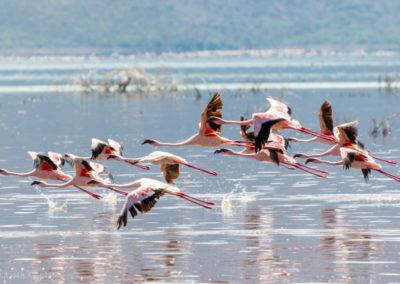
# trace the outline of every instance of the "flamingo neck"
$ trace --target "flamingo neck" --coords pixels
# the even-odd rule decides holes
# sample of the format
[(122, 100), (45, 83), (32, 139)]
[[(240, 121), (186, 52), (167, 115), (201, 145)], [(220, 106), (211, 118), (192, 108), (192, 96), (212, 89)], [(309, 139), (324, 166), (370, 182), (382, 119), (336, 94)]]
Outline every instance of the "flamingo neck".
[(34, 176), (37, 170), (35, 169), (31, 171), (26, 173), (18, 173), (5, 170), (3, 170), (0, 174), (5, 175), (17, 176), (21, 177), (25, 177)]

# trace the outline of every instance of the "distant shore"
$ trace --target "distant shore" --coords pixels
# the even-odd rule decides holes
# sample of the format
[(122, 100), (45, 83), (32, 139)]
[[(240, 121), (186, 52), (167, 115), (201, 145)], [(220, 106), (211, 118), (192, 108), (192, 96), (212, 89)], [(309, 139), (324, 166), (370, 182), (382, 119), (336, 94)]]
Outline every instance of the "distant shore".
[(289, 47), (285, 48), (234, 50), (208, 50), (180, 52), (172, 52), (172, 51), (160, 53), (147, 52), (143, 53), (130, 53), (124, 50), (115, 51), (99, 49), (100, 50), (86, 49), (61, 49), (53, 50), (49, 49), (25, 50), (8, 50), (10, 49), (0, 50), (0, 60), (12, 61), (25, 60), (41, 61), (46, 60), (79, 60), (112, 58), (117, 59), (154, 58), (201, 58), (224, 57), (238, 57), (242, 56), (255, 57), (269, 57), (280, 56), (284, 57), (299, 56), (304, 56), (308, 57), (317, 56), (391, 56), (399, 55), (399, 51), (396, 49), (370, 48), (371, 49), (354, 47), (343, 49), (312, 47), (300, 47), (298, 48)]

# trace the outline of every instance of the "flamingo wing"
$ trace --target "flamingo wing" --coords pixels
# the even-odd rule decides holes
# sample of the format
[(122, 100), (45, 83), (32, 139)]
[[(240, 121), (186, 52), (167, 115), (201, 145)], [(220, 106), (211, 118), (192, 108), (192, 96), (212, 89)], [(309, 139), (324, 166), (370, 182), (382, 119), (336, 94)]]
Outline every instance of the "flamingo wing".
[(62, 168), (64, 166), (65, 162), (65, 160), (60, 153), (52, 152), (48, 152), (48, 157), (60, 168)]
[(116, 150), (110, 145), (105, 142), (102, 141), (95, 138), (93, 138), (92, 141), (91, 149), (92, 151), (92, 155), (91, 159), (97, 159), (102, 153), (107, 154), (112, 154), (116, 152)]
[[(250, 132), (247, 132), (250, 128), (252, 126), (248, 125), (241, 125), (240, 128), (240, 133), (242, 137), (245, 141), (255, 141), (255, 138), (254, 131)], [(241, 121), (244, 121), (244, 116), (241, 116)]]
[(261, 150), (264, 145), (268, 140), (271, 130), (272, 126), (277, 123), (286, 119), (274, 119), (272, 120), (268, 120), (262, 123), (258, 133), (255, 130), (256, 135), (255, 140), (255, 151), (257, 152)]
[(175, 184), (174, 179), (177, 179), (180, 175), (180, 167), (179, 163), (174, 163), (176, 164), (162, 164), (161, 166), (161, 170), (166, 181), (170, 184)]
[(35, 159), (34, 160), (34, 167), (38, 169), (47, 170), (57, 170), (58, 168), (58, 167), (50, 158), (45, 155), (41, 154), (37, 154)]
[(347, 123), (337, 126), (337, 128), (339, 131), (340, 136), (339, 141), (339, 145), (342, 146), (349, 146), (346, 144), (354, 144), (352, 145), (358, 144), (357, 136), (358, 132), (356, 127), (354, 125), (358, 124), (354, 122), (350, 122), (352, 123)]
[(119, 215), (117, 222), (117, 230), (122, 226), (126, 227), (128, 219), (128, 210), (131, 214), (132, 218), (133, 218), (138, 214), (136, 209), (140, 211), (141, 213), (145, 213), (149, 211), (154, 207), (158, 200), (164, 193), (164, 189), (155, 189), (148, 187), (143, 186), (132, 192), (128, 195)]
[(124, 148), (121, 144), (114, 140), (110, 139), (108, 139), (108, 142), (110, 146), (116, 150), (118, 154), (122, 156), (122, 151)]
[(204, 132), (206, 128), (210, 128), (212, 130), (220, 133), (221, 131), (221, 125), (218, 125), (212, 122), (206, 122), (208, 118), (208, 117), (213, 116), (217, 117), (222, 118), (222, 112), (219, 110), (223, 108), (223, 103), (218, 92), (215, 92), (212, 98), (203, 111), (201, 115), (201, 122), (200, 127), (202, 132), (203, 131)]
[(285, 104), (275, 99), (271, 98), (267, 98), (268, 102), (269, 100), (270, 105), (269, 109), (266, 111), (269, 113), (273, 113), (280, 117), (290, 120), (292, 112), (290, 107), (289, 107)]
[(320, 123), (320, 129), (322, 134), (329, 135), (333, 135), (333, 125), (332, 110), (331, 105), (328, 101), (324, 101), (324, 102), (321, 106), (320, 110), (318, 114), (319, 119)]

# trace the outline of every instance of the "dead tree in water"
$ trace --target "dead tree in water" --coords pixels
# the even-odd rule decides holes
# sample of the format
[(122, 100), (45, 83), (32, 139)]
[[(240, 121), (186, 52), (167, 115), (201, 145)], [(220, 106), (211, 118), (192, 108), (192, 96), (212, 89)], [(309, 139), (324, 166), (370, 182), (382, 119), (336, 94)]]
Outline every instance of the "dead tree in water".
[(385, 126), (382, 130), (382, 134), (383, 136), (387, 136), (391, 134), (391, 128), (389, 123), (389, 119), (390, 120), (394, 118), (400, 114), (400, 112), (398, 112), (396, 113), (391, 115), (381, 121), (382, 122), (376, 123), (376, 118), (371, 118), (373, 123), (373, 128), (370, 134), (375, 137), (378, 136), (379, 133), (379, 129), (382, 125), (386, 125)]

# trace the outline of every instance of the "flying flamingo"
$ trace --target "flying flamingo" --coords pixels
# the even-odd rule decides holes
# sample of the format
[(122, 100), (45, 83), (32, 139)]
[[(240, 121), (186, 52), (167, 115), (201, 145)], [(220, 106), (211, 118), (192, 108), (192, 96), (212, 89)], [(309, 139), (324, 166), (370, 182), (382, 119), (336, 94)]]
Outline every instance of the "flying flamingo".
[[(250, 144), (245, 149), (240, 152), (236, 152), (232, 150), (223, 148), (219, 149), (214, 152), (216, 154), (222, 154), (256, 159), (257, 161), (264, 162), (271, 162), (285, 167), (292, 170), (296, 168), (319, 177), (326, 178), (326, 176), (315, 173), (311, 171), (314, 171), (322, 173), (327, 174), (327, 172), (314, 169), (299, 163), (293, 158), (286, 154), (286, 150), (288, 146), (287, 141), (281, 136), (275, 133), (271, 133), (269, 142), (258, 152), (254, 152), (254, 145)], [(244, 140), (252, 142), (255, 138), (253, 132), (247, 132), (249, 125), (241, 125), (241, 134)]]
[[(52, 152), (48, 152), (48, 156), (36, 152), (28, 151), (28, 153), (34, 161), (34, 168), (31, 172), (21, 173), (11, 172), (4, 169), (0, 169), (0, 174), (5, 175), (9, 175), (23, 177), (35, 177), (43, 179), (66, 181), (71, 179), (71, 176), (67, 174), (62, 171), (62, 167), (65, 161), (59, 153)], [(92, 193), (76, 185), (75, 187), (97, 199), (101, 199), (100, 195)]]
[(130, 159), (131, 163), (134, 164), (140, 162), (148, 162), (154, 165), (161, 164), (161, 171), (165, 179), (168, 183), (174, 184), (174, 179), (178, 178), (180, 174), (180, 170), (179, 168), (180, 164), (217, 176), (218, 175), (216, 172), (203, 169), (190, 164), (184, 159), (176, 155), (167, 152), (159, 151), (154, 151), (148, 155), (140, 158), (134, 159)]
[(318, 116), (320, 124), (320, 133), (329, 136), (333, 138), (333, 140), (329, 140), (323, 139), (319, 137), (314, 137), (310, 139), (305, 140), (307, 139), (288, 138), (289, 141), (294, 142), (320, 142), (331, 145), (335, 145), (338, 141), (337, 137), (339, 133), (337, 127), (334, 128), (333, 125), (332, 110), (331, 105), (328, 101), (324, 101), (324, 102), (321, 106), (319, 111)]
[(380, 160), (389, 163), (393, 164), (397, 164), (397, 162), (375, 157), (375, 156), (370, 155), (369, 151), (363, 150), (358, 146), (364, 146), (357, 140), (357, 128), (354, 126), (358, 124), (358, 121), (352, 121), (354, 122), (344, 123), (334, 128), (337, 129), (338, 133), (336, 136), (338, 139), (337, 143), (333, 145), (330, 149), (322, 153), (307, 155), (309, 154), (299, 153), (292, 156), (295, 158), (297, 157), (306, 159), (309, 158), (315, 158), (332, 155), (333, 156), (340, 156), (341, 154), (340, 150), (343, 146), (354, 150), (366, 155), (368, 155), (377, 160)]
[(210, 101), (201, 114), (201, 119), (199, 127), (200, 127), (199, 132), (186, 140), (182, 142), (176, 143), (163, 143), (155, 140), (147, 139), (141, 144), (149, 144), (156, 147), (161, 146), (180, 147), (182, 146), (193, 145), (211, 147), (217, 147), (225, 145), (245, 146), (245, 143), (242, 141), (234, 141), (223, 137), (218, 134), (221, 132), (221, 126), (216, 124), (212, 122), (208, 122), (207, 119), (212, 116), (222, 118), (222, 112), (218, 110), (222, 108), (223, 104), (219, 93), (215, 93)]
[[(106, 188), (116, 192), (120, 194), (127, 195), (128, 193), (115, 189), (108, 185), (108, 181), (100, 177), (99, 170), (103, 169), (103, 167), (96, 163), (90, 163), (83, 159), (75, 156), (71, 154), (66, 154), (63, 156), (67, 159), (71, 159), (75, 166), (75, 170), (76, 172), (75, 176), (70, 179), (64, 183), (60, 184), (50, 184), (43, 181), (33, 181), (30, 185), (37, 185), (43, 187), (47, 187), (62, 188), (70, 186), (80, 187), (83, 186), (96, 186)], [(84, 191), (89, 194), (93, 194), (88, 191)]]
[(137, 188), (128, 194), (117, 221), (117, 230), (122, 226), (126, 227), (128, 220), (128, 211), (131, 213), (132, 219), (138, 214), (134, 207), (142, 213), (145, 213), (151, 210), (154, 206), (159, 198), (165, 193), (179, 197), (208, 209), (212, 209), (214, 203), (201, 200), (185, 194), (181, 192), (177, 187), (152, 179), (146, 178), (142, 178), (131, 183), (120, 185), (111, 185), (120, 188)]
[(252, 115), (252, 119), (243, 121), (228, 121), (216, 116), (210, 116), (207, 120), (207, 122), (219, 125), (225, 124), (246, 125), (254, 125), (255, 143), (255, 151), (257, 152), (261, 150), (263, 146), (268, 140), (271, 130), (293, 129), (328, 140), (333, 140), (332, 137), (312, 131), (301, 126), (299, 122), (291, 119), (291, 109), (286, 105), (272, 98), (266, 98), (270, 103), (270, 107), (265, 113), (255, 113)]
[[(92, 142), (91, 147), (92, 155), (89, 157), (81, 157), (82, 159), (89, 160), (109, 160), (122, 161), (131, 164), (130, 159), (123, 157), (122, 154), (123, 146), (117, 142), (111, 139), (108, 139), (108, 143), (92, 137)], [(151, 169), (147, 166), (145, 166), (135, 163), (137, 164), (133, 164), (138, 167), (147, 170)]]
[(346, 170), (350, 168), (354, 168), (361, 169), (364, 177), (365, 181), (367, 181), (372, 170), (376, 171), (396, 181), (400, 182), (400, 177), (395, 176), (388, 173), (380, 169), (383, 167), (380, 164), (376, 163), (373, 157), (369, 155), (350, 148), (345, 147), (341, 147), (340, 150), (341, 160), (335, 162), (327, 161), (315, 158), (307, 159), (306, 164), (310, 162), (315, 163), (326, 164), (335, 166), (339, 165), (343, 165)]

